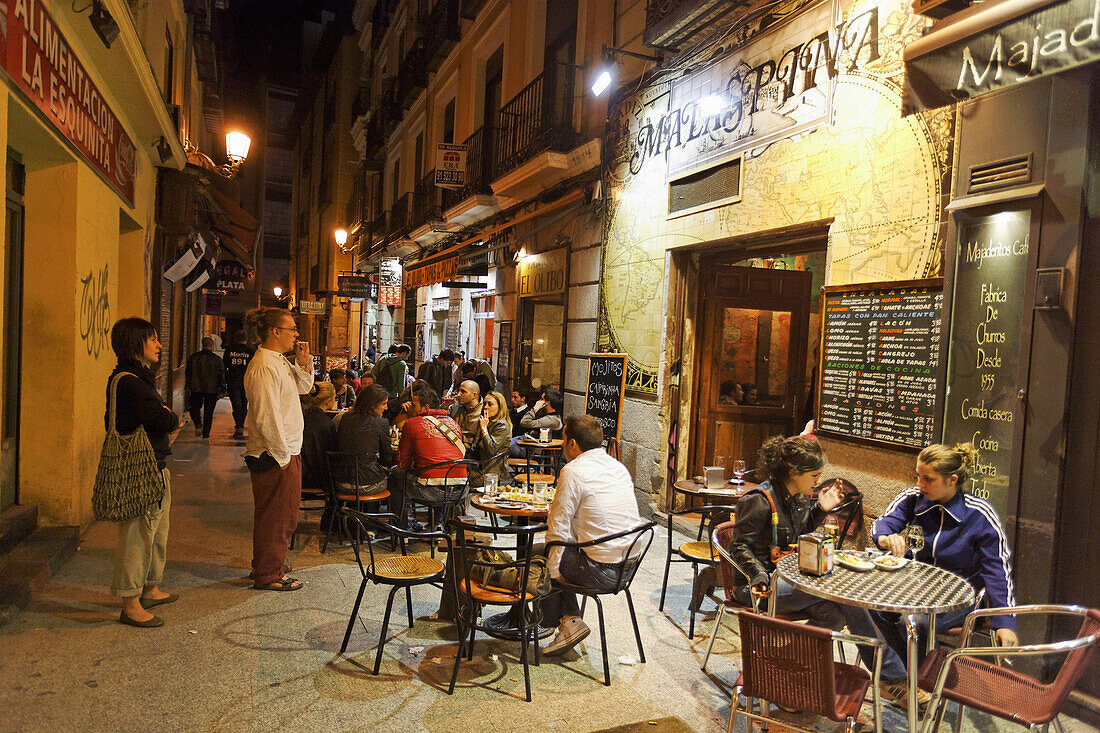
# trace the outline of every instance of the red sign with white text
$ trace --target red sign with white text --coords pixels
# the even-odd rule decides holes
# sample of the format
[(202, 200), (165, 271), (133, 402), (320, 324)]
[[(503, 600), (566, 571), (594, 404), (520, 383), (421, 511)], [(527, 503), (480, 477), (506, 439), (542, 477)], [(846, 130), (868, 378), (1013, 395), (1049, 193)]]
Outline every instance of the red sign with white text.
[(132, 206), (134, 202), (135, 147), (72, 49), (67, 43), (41, 0), (8, 0), (0, 5), (5, 15), (6, 27), (0, 26), (0, 52), (4, 69), (16, 85), (88, 161), (99, 174)]

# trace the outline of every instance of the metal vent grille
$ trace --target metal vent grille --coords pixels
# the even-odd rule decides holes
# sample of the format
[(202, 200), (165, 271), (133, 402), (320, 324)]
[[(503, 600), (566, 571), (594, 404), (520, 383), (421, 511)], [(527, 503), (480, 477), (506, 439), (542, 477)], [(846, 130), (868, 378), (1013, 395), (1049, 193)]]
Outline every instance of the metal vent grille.
[(970, 167), (967, 194), (977, 193), (1011, 187), (1029, 183), (1032, 178), (1032, 167), (1031, 154)]
[(669, 213), (673, 214), (708, 204), (716, 201), (741, 197), (741, 175), (743, 159), (739, 157), (723, 164), (670, 182), (669, 205)]

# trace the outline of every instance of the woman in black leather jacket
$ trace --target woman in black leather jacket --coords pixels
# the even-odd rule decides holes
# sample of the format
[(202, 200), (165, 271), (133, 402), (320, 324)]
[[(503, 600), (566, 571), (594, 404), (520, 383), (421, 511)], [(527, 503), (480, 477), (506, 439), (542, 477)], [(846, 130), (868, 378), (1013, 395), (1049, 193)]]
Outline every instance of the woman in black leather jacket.
[[(839, 487), (835, 485), (820, 492), (816, 501), (809, 498), (820, 481), (826, 458), (818, 442), (810, 438), (776, 436), (765, 442), (759, 452), (758, 471), (768, 476), (758, 489), (748, 493), (737, 502), (735, 524), (728, 552), (748, 577), (738, 593), (740, 602), (749, 605), (749, 589), (760, 594), (769, 588), (775, 565), (771, 555), (773, 546), (783, 553), (796, 548), (799, 535), (815, 531), (829, 511), (840, 504), (842, 497)], [(875, 628), (866, 610), (826, 601), (793, 588), (781, 580), (777, 583), (776, 598), (766, 600), (777, 604), (778, 613), (807, 612), (813, 625), (839, 631), (847, 624), (849, 632), (875, 638)], [(772, 530), (773, 503), (778, 520), (774, 544)], [(867, 651), (864, 661), (870, 668), (871, 654)], [(861, 656), (866, 652), (861, 646)]]

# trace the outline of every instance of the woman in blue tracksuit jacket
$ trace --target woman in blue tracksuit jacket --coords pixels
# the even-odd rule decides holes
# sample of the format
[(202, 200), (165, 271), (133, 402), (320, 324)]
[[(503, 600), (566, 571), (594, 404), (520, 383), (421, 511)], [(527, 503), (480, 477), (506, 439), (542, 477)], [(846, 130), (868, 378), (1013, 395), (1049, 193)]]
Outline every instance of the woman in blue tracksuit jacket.
[[(1015, 602), (1008, 543), (997, 513), (990, 503), (963, 490), (977, 463), (978, 452), (970, 443), (950, 447), (938, 444), (923, 448), (917, 459), (917, 485), (900, 493), (871, 527), (873, 544), (899, 557), (906, 556), (943, 568), (964, 578), (978, 591), (984, 588), (989, 607), (1015, 606)], [(883, 660), (882, 677), (884, 681), (905, 678), (905, 633), (898, 615), (872, 613), (889, 646)], [(1017, 643), (1014, 615), (999, 615), (991, 618), (998, 644), (1011, 647)], [(937, 626), (942, 629), (958, 627), (972, 608), (937, 616)]]

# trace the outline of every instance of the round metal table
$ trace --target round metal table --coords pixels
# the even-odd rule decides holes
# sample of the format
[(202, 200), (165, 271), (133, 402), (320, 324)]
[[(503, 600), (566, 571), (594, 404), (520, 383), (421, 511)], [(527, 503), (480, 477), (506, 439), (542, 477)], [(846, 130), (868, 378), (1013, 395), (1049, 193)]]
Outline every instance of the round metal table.
[[(939, 567), (911, 560), (902, 569), (894, 571), (873, 570), (865, 572), (855, 571), (836, 565), (831, 573), (823, 576), (804, 575), (798, 568), (798, 553), (779, 559), (772, 580), (773, 595), (780, 577), (793, 587), (812, 595), (840, 603), (874, 610), (900, 613), (905, 620), (907, 635), (907, 658), (909, 690), (909, 733), (916, 733), (918, 712), (916, 703), (918, 643), (916, 625), (912, 615), (926, 613), (929, 617), (928, 650), (935, 644), (935, 618), (937, 614), (959, 610), (974, 605), (977, 597), (973, 588), (964, 578)], [(769, 605), (769, 615), (775, 615), (777, 603)]]
[(722, 489), (707, 489), (705, 484), (697, 483), (692, 478), (674, 482), (674, 491), (688, 496), (698, 497), (708, 502), (712, 501), (717, 504), (734, 503), (749, 490), (757, 488), (759, 484), (747, 481), (742, 484), (732, 484), (726, 483)]

